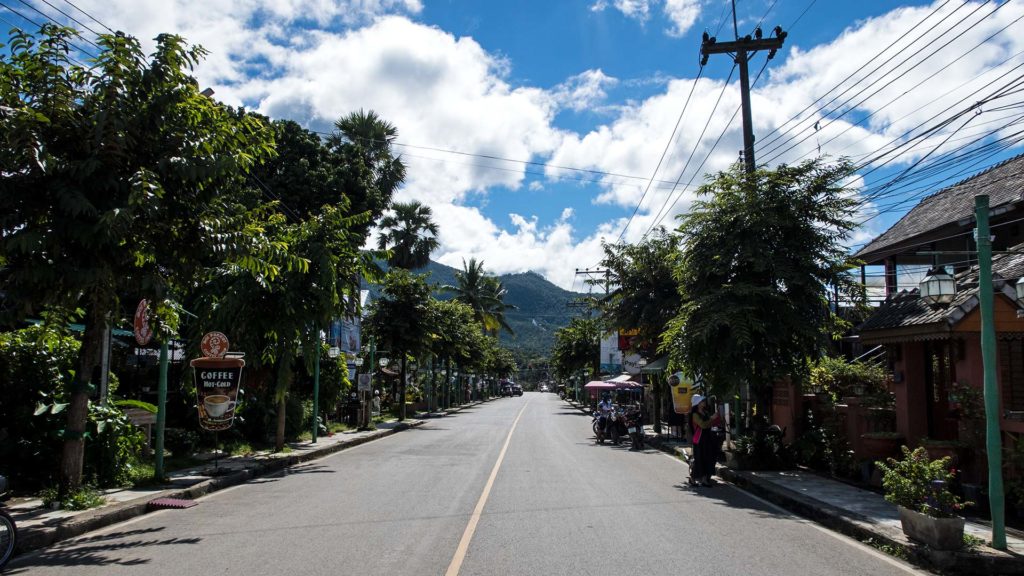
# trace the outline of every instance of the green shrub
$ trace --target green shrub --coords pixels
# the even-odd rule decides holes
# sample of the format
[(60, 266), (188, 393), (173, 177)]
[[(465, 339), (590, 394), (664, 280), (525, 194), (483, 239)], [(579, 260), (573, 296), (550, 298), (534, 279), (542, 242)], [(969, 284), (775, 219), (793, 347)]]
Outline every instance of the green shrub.
[(852, 394), (859, 388), (864, 388), (856, 395), (872, 395), (884, 390), (887, 377), (887, 372), (883, 367), (875, 364), (858, 361), (848, 362), (843, 358), (825, 356), (816, 361), (811, 368), (809, 381), (814, 392), (825, 392), (834, 402), (843, 396)]
[(785, 445), (780, 436), (774, 434), (756, 433), (738, 437), (734, 443), (734, 452), (740, 468), (751, 470), (776, 470), (793, 468), (794, 459), (789, 447)]
[(59, 508), (66, 510), (84, 510), (100, 506), (106, 503), (105, 498), (92, 486), (85, 485), (67, 495), (61, 501), (58, 496), (58, 490), (55, 488), (48, 488), (41, 491), (40, 496), (45, 507), (50, 507), (56, 502)]
[(964, 501), (950, 491), (950, 483), (955, 479), (955, 470), (949, 469), (950, 457), (945, 457), (932, 461), (923, 447), (919, 447), (911, 451), (907, 446), (902, 446), (903, 459), (888, 458), (886, 463), (878, 462), (877, 465), (883, 473), (882, 483), (887, 501), (930, 516), (942, 518), (955, 516), (972, 503)]
[(165, 433), (164, 444), (166, 449), (174, 456), (188, 456), (196, 452), (200, 443), (200, 436), (196, 431), (177, 428), (166, 428)]

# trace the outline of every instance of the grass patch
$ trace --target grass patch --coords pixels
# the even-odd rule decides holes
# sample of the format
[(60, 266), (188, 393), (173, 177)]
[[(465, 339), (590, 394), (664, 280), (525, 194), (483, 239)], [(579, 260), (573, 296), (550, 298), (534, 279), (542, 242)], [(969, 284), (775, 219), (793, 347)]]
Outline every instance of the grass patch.
[(52, 507), (53, 503), (58, 503), (61, 509), (74, 511), (85, 510), (103, 505), (107, 502), (100, 492), (93, 487), (85, 485), (68, 494), (62, 500), (58, 496), (58, 490), (55, 488), (48, 488), (43, 490), (40, 494), (45, 507)]
[(247, 456), (255, 453), (256, 451), (251, 444), (243, 440), (236, 440), (225, 444), (222, 449), (223, 451), (232, 456)]
[(909, 560), (909, 553), (905, 546), (894, 545), (877, 541), (871, 537), (862, 542), (886, 554), (902, 560)]
[(983, 539), (973, 535), (965, 532), (963, 535), (963, 545), (965, 550), (970, 551), (974, 550), (980, 546), (986, 545), (986, 541)]

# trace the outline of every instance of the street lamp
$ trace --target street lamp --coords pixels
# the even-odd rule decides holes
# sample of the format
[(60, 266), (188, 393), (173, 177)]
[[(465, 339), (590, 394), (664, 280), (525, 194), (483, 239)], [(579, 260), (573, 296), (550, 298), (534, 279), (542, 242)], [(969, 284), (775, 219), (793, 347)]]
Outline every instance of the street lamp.
[(336, 346), (331, 346), (328, 351), (328, 356), (333, 359), (338, 358), (340, 355), (340, 348)]
[(354, 365), (358, 368), (362, 366), (364, 362), (363, 358), (359, 357), (356, 357), (353, 361)]
[(940, 267), (936, 266), (930, 270), (920, 284), (920, 296), (926, 303), (932, 306), (945, 306), (951, 304), (956, 295), (956, 285), (954, 277), (946, 271), (945, 267)]

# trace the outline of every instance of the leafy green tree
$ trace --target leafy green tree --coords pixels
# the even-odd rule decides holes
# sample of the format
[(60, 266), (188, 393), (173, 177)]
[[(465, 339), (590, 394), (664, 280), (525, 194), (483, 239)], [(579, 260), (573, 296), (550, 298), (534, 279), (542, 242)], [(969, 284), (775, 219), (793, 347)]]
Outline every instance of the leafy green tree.
[(432, 212), (429, 207), (415, 201), (407, 203), (394, 203), (391, 207), (394, 213), (385, 215), (379, 223), (381, 232), (378, 238), (378, 248), (382, 250), (388, 249), (391, 253), (388, 262), (392, 266), (408, 269), (416, 269), (426, 266), (430, 260), (430, 255), (439, 245), (437, 238), (439, 228), (432, 218)]
[(843, 243), (855, 225), (852, 217), (857, 203), (839, 184), (852, 172), (850, 163), (843, 161), (833, 165), (816, 160), (746, 175), (738, 164), (699, 189), (701, 198), (682, 219), (680, 230), (686, 240), (676, 273), (682, 300), (680, 311), (670, 322), (660, 347), (671, 354), (672, 361), (702, 376), (709, 389), (724, 396), (733, 394), (743, 382), (750, 384), (762, 411), (768, 406), (772, 382), (783, 376), (801, 377), (807, 371), (807, 359), (818, 356), (837, 323), (826, 297), (831, 286), (855, 296), (858, 289), (846, 272), (853, 264)]
[(390, 350), (400, 361), (399, 408), (399, 419), (403, 421), (406, 417), (406, 358), (411, 355), (415, 357), (420, 355), (431, 343), (430, 308), (431, 290), (422, 275), (415, 275), (401, 268), (390, 269), (384, 279), (381, 297), (373, 303), (364, 325), (376, 339), (378, 347)]
[(442, 290), (455, 294), (455, 299), (470, 306), (476, 319), (487, 333), (496, 335), (503, 329), (510, 333), (514, 332), (505, 319), (505, 311), (516, 308), (503, 302), (507, 292), (500, 280), (486, 273), (482, 261), (471, 258), (468, 263), (464, 259), (462, 271), (455, 271), (456, 285), (442, 286)]
[(604, 244), (605, 255), (601, 263), (609, 272), (611, 284), (614, 288), (598, 304), (606, 325), (620, 329), (635, 329), (639, 331), (638, 351), (648, 354), (653, 353), (669, 319), (678, 312), (681, 301), (676, 281), (673, 274), (680, 257), (680, 237), (659, 229), (637, 244)]
[(569, 325), (555, 332), (555, 342), (551, 355), (551, 361), (556, 375), (560, 378), (569, 378), (579, 370), (589, 370), (592, 375), (599, 374), (601, 323), (597, 318), (573, 318)]
[(136, 39), (122, 35), (99, 36), (100, 54), (92, 67), (86, 68), (69, 61), (71, 30), (45, 25), (37, 37), (15, 30), (8, 45), (9, 57), (0, 59), (0, 138), (0, 254), (6, 263), (0, 274), (0, 288), (5, 294), (3, 314), (11, 322), (47, 309), (82, 310), (86, 327), (69, 396), (60, 478), (62, 492), (81, 485), (89, 390), (100, 362), (102, 334), (119, 309), (119, 293), (145, 296), (157, 303), (160, 339), (174, 329), (174, 315), (164, 300), (177, 280), (192, 281), (203, 259), (196, 256), (209, 250), (239, 266), (272, 277), (278, 266), (253, 249), (256, 240), (227, 226), (237, 223), (226, 210), (228, 185), (272, 152), (272, 137), (259, 120), (237, 114), (201, 95), (189, 71), (204, 55), (202, 48), (190, 47), (177, 35), (159, 35), (154, 53), (147, 58)]

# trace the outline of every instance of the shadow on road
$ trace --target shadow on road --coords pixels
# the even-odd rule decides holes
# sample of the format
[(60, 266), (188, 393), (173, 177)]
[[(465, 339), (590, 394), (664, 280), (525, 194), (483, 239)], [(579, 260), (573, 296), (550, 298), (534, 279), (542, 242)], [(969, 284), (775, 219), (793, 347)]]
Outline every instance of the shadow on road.
[(782, 512), (770, 505), (761, 501), (730, 485), (718, 481), (713, 487), (691, 486), (684, 479), (673, 487), (682, 492), (687, 492), (711, 501), (715, 504), (733, 509), (743, 509), (748, 510), (758, 517), (772, 519), (791, 519), (796, 515), (786, 512)]
[(116, 542), (116, 540), (146, 535), (164, 530), (163, 526), (157, 528), (112, 532), (96, 536), (76, 539), (68, 542), (25, 557), (16, 558), (4, 573), (15, 574), (27, 572), (29, 568), (41, 566), (104, 566), (108, 565), (131, 566), (148, 564), (148, 559), (121, 559), (124, 551), (145, 547), (187, 544), (200, 544), (202, 538), (179, 538), (135, 540)]

